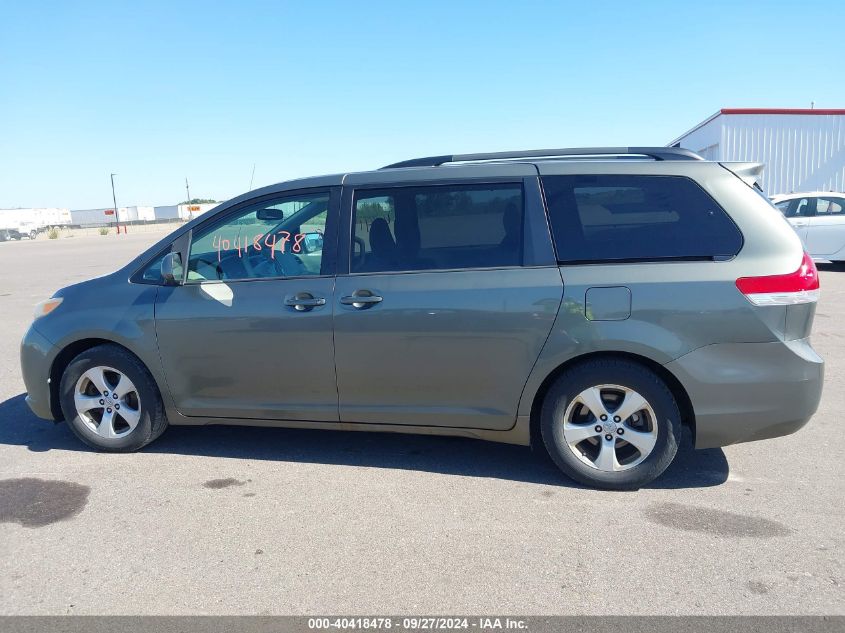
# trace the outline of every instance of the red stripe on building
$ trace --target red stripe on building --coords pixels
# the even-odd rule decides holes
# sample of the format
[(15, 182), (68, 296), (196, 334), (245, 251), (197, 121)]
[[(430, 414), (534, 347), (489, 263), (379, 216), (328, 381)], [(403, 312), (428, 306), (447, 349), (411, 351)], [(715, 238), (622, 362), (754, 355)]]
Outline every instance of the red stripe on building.
[(845, 115), (845, 109), (814, 109), (762, 108), (721, 108), (720, 114), (745, 114), (758, 115), (775, 114), (798, 115)]

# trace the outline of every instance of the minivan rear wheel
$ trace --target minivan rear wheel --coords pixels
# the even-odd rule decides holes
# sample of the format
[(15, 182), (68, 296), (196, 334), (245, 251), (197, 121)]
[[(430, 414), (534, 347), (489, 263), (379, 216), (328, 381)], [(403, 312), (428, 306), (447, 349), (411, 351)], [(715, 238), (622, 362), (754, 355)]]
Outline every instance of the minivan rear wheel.
[(637, 489), (651, 482), (666, 470), (676, 455), (681, 431), (680, 411), (671, 391), (653, 371), (635, 362), (621, 359), (603, 359), (581, 363), (567, 370), (558, 377), (548, 392), (542, 405), (540, 429), (544, 445), (554, 462), (566, 475), (585, 485), (607, 489), (626, 490)]
[(130, 452), (138, 450), (161, 435), (167, 427), (167, 421), (157, 386), (143, 363), (127, 350), (114, 345), (99, 345), (81, 353), (65, 368), (60, 385), (60, 404), (65, 418), (75, 435), (89, 446), (108, 452)]

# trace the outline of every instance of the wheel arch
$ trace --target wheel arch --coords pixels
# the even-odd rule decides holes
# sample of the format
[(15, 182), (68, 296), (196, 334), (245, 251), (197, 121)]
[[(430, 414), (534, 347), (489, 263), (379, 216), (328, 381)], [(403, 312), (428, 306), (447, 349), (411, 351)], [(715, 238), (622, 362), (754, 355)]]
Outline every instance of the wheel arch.
[(635, 353), (611, 351), (602, 351), (587, 353), (570, 359), (558, 366), (548, 374), (534, 394), (530, 412), (530, 438), (532, 449), (546, 451), (540, 436), (540, 415), (543, 402), (548, 391), (552, 385), (562, 373), (580, 364), (595, 360), (620, 359), (637, 363), (652, 371), (665, 382), (675, 399), (681, 413), (681, 423), (690, 429), (695, 444), (695, 415), (691, 400), (686, 390), (678, 378), (663, 365), (647, 357)]
[(76, 340), (64, 346), (54, 359), (51, 365), (49, 374), (50, 396), (50, 407), (54, 420), (59, 421), (64, 419), (60, 402), (60, 386), (62, 377), (69, 364), (80, 354), (88, 350), (101, 345), (110, 345), (121, 349), (132, 355), (146, 368), (146, 363), (133, 351), (120, 343), (110, 339), (92, 337)]

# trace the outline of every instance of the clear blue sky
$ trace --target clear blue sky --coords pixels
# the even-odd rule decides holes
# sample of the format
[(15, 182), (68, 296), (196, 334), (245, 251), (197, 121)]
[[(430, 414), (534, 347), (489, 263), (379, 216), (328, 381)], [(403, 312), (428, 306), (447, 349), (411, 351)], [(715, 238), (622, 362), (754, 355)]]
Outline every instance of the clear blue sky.
[(441, 153), (584, 145), (664, 144), (723, 107), (845, 107), (843, 72), (845, 1), (765, 2), (601, 2), (417, 2), (192, 2), (145, 0), (138, 2), (3, 2), (0, 6), (0, 208), (39, 206), (82, 208), (111, 206), (109, 172), (117, 172), (118, 204), (168, 204), (184, 199), (184, 177), (190, 178), (192, 196), (225, 199), (248, 189), (254, 163), (256, 186), (312, 174), (368, 169), (409, 157)]

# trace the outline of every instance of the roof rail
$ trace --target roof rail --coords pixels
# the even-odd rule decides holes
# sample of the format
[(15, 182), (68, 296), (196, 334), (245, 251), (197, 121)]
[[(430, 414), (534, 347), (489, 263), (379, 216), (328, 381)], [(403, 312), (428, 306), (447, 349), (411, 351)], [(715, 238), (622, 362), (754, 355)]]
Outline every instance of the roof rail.
[(381, 169), (413, 167), (434, 167), (449, 163), (528, 158), (546, 158), (592, 156), (623, 156), (640, 155), (649, 157), (659, 161), (668, 160), (703, 160), (702, 157), (689, 150), (671, 147), (605, 147), (603, 148), (576, 148), (544, 149), (468, 154), (434, 156), (407, 160), (388, 165)]

